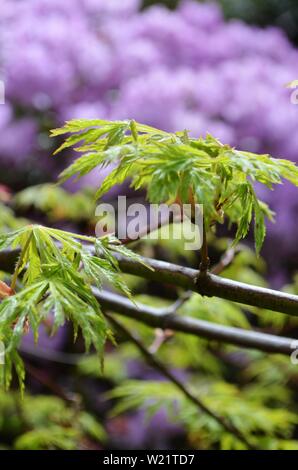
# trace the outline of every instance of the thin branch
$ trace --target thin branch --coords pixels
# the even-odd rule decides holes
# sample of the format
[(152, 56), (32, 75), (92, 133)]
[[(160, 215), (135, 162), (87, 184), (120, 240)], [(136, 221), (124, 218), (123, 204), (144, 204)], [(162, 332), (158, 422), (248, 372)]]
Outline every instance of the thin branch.
[(234, 259), (236, 254), (239, 253), (239, 249), (235, 248), (228, 248), (223, 254), (218, 263), (212, 267), (211, 272), (213, 274), (218, 275), (232, 263)]
[(194, 293), (190, 290), (186, 291), (184, 291), (180, 296), (173, 304), (168, 307), (167, 306), (167, 310), (168, 314), (174, 314), (190, 299), (193, 294)]
[(48, 377), (46, 373), (42, 370), (39, 369), (35, 367), (30, 364), (26, 363), (26, 371), (35, 379), (40, 383), (46, 387), (63, 400), (69, 403), (74, 401), (72, 397), (65, 392), (52, 378)]
[(200, 275), (204, 275), (208, 271), (210, 264), (210, 259), (208, 253), (207, 235), (206, 230), (206, 224), (204, 218), (203, 220), (203, 238), (201, 250), (201, 261), (199, 266), (200, 274)]
[[(156, 353), (161, 346), (173, 336), (175, 332), (170, 329), (166, 329), (156, 328), (155, 333), (155, 338), (152, 344), (149, 349), (151, 353)], [(180, 308), (189, 300), (193, 293), (193, 292), (188, 290), (183, 292), (181, 296), (171, 305), (166, 309), (167, 313), (164, 314), (168, 315), (175, 315)]]
[(170, 216), (164, 219), (159, 219), (158, 224), (152, 229), (149, 225), (145, 226), (144, 230), (140, 233), (137, 239), (133, 239), (129, 238), (123, 239), (120, 240), (122, 245), (126, 245), (132, 243), (140, 241), (143, 237), (150, 235), (150, 233), (154, 232), (164, 226), (173, 224), (175, 220), (172, 213), (170, 213)]
[(162, 345), (166, 343), (169, 339), (173, 337), (174, 333), (174, 331), (169, 329), (164, 330), (160, 328), (156, 328), (154, 332), (155, 333), (155, 337), (153, 342), (152, 343), (149, 348), (150, 353), (155, 354), (156, 354)]
[(131, 318), (155, 328), (160, 328), (164, 330), (171, 330), (226, 343), (246, 348), (250, 348), (260, 350), (269, 353), (277, 353), (289, 356), (293, 351), (294, 339), (272, 335), (250, 330), (244, 330), (239, 328), (226, 326), (186, 316), (179, 316), (172, 313), (172, 310), (156, 308), (138, 303), (136, 305), (131, 301), (125, 297), (111, 292), (101, 291), (97, 288), (93, 288), (93, 292), (102, 307), (121, 315)]
[(0, 280), (0, 300), (3, 299), (4, 299), (15, 294), (15, 291), (9, 286), (4, 282)]
[(197, 292), (202, 295), (210, 297), (214, 296), (247, 305), (267, 309), (294, 316), (298, 316), (298, 296), (291, 294), (261, 287), (255, 286), (220, 277), (211, 273), (206, 273), (200, 276), (200, 271), (158, 260), (147, 258), (141, 258), (148, 267), (136, 261), (115, 253), (121, 271), (144, 278), (173, 285)]
[[(211, 273), (207, 273), (203, 276), (200, 276), (200, 271), (162, 261), (146, 258), (141, 258), (148, 267), (133, 259), (125, 257), (115, 252), (114, 256), (118, 260), (121, 271), (125, 273), (135, 275), (147, 279), (174, 285), (210, 297), (214, 296), (247, 305), (267, 309), (294, 316), (298, 316), (298, 296), (291, 294), (261, 287), (251, 285), (220, 277)], [(12, 272), (15, 263), (18, 258), (19, 250), (0, 252), (0, 270), (4, 270), (8, 272)]]
[(249, 449), (256, 449), (256, 447), (248, 441), (244, 435), (228, 420), (224, 417), (211, 410), (202, 400), (192, 393), (192, 391), (169, 370), (165, 366), (165, 365), (150, 352), (135, 335), (128, 330), (124, 325), (106, 312), (105, 314), (110, 322), (115, 327), (131, 342), (136, 346), (143, 356), (146, 361), (157, 370), (180, 390), (186, 398), (190, 401), (201, 411), (202, 411), (212, 418), (218, 423), (229, 433), (233, 435)]
[(33, 234), (32, 231), (28, 237), (28, 238), (17, 262), (14, 273), (12, 279), (11, 284), (11, 288), (14, 292), (15, 291), (17, 280), (19, 273), (19, 271), (23, 263), (23, 261), (29, 247), (32, 237)]
[[(217, 264), (213, 266), (210, 270), (212, 274), (216, 274), (217, 275), (219, 274), (231, 264), (235, 257), (235, 255), (240, 251), (233, 248), (229, 248), (224, 253)], [(182, 293), (182, 294), (169, 308), (172, 312), (170, 313), (176, 313), (181, 306), (184, 305), (185, 302), (189, 300), (193, 293), (191, 290), (188, 290)]]

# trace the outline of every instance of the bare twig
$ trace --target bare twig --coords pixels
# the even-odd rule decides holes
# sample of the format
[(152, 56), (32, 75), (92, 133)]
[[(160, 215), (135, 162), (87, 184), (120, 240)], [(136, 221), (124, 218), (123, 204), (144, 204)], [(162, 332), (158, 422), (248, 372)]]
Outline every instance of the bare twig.
[(164, 330), (160, 328), (156, 328), (154, 334), (155, 332), (155, 337), (153, 342), (152, 343), (149, 348), (150, 353), (155, 354), (165, 342), (172, 338), (174, 334), (174, 330), (166, 329)]
[(168, 307), (167, 306), (167, 310), (168, 314), (172, 314), (177, 313), (178, 310), (189, 300), (193, 293), (191, 290), (190, 290), (183, 292), (180, 296), (173, 304)]
[(9, 286), (4, 282), (2, 281), (0, 281), (0, 299), (4, 299), (10, 296), (14, 295), (15, 291)]
[(211, 273), (207, 273), (203, 276), (200, 276), (200, 271), (158, 260), (147, 258), (142, 258), (144, 265), (136, 261), (115, 253), (120, 268), (123, 272), (159, 282), (162, 282), (180, 287), (200, 293), (209, 297), (213, 296), (256, 307), (267, 309), (294, 316), (298, 316), (298, 296), (291, 294), (261, 287), (251, 285), (220, 277)]
[(154, 328), (160, 328), (164, 330), (171, 330), (213, 340), (231, 344), (242, 347), (255, 349), (270, 353), (277, 353), (289, 356), (293, 351), (294, 339), (267, 334), (251, 330), (245, 330), (238, 328), (225, 326), (186, 316), (182, 316), (176, 315), (167, 309), (155, 308), (147, 305), (139, 304), (135, 305), (132, 301), (120, 295), (109, 292), (101, 291), (93, 287), (93, 293), (103, 308), (109, 309), (111, 311), (146, 324)]
[[(213, 296), (256, 307), (267, 309), (294, 316), (298, 316), (298, 296), (291, 294), (261, 287), (251, 285), (220, 277), (211, 273), (207, 273), (203, 276), (200, 276), (200, 271), (162, 261), (142, 257), (143, 264), (133, 259), (114, 253), (115, 258), (118, 260), (120, 268), (122, 272), (138, 276), (147, 279), (174, 285), (180, 287), (211, 297)], [(0, 270), (11, 272), (19, 255), (19, 250), (0, 252)]]
[(200, 275), (204, 275), (208, 270), (210, 265), (210, 261), (208, 253), (208, 247), (207, 240), (206, 225), (205, 220), (203, 220), (203, 238), (201, 250), (201, 261), (199, 266), (200, 274)]

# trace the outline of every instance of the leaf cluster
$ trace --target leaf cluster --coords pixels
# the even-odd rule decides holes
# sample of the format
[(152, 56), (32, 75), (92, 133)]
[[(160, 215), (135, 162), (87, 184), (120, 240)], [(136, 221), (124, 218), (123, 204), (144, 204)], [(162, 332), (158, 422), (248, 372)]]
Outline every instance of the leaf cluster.
[[(294, 426), (297, 422), (297, 416), (288, 410), (270, 408), (266, 406), (266, 399), (259, 396), (254, 399), (248, 391), (242, 390), (241, 394), (237, 387), (231, 384), (216, 380), (208, 380), (205, 376), (204, 380), (198, 380), (193, 384), (193, 388), (206, 405), (227, 418), (252, 442), (257, 441), (261, 449), (297, 448), (297, 442), (290, 440), (289, 436)], [(114, 389), (108, 396), (114, 399), (118, 399), (118, 403), (114, 408), (114, 414), (141, 407), (145, 407), (151, 417), (161, 407), (166, 408), (168, 415), (172, 421), (182, 423), (188, 431), (189, 439), (194, 447), (207, 448), (219, 443), (221, 450), (243, 449), (243, 444), (234, 436), (224, 431), (219, 424), (207, 415), (198, 412), (197, 408), (170, 382), (129, 380)]]
[(54, 396), (38, 395), (33, 396), (26, 393), (21, 403), (19, 396), (14, 392), (8, 394), (2, 391), (0, 394), (0, 434), (9, 438), (9, 444), (8, 448), (16, 450), (54, 450), (58, 449), (71, 450), (75, 450), (84, 445), (84, 441), (89, 440), (96, 443), (105, 441), (106, 435), (102, 425), (91, 415), (76, 405), (67, 404), (61, 399)]
[(18, 193), (13, 199), (13, 205), (18, 209), (26, 210), (33, 208), (47, 214), (48, 217), (51, 222), (65, 220), (77, 222), (84, 221), (84, 220), (88, 221), (94, 219), (94, 202), (93, 191), (87, 188), (83, 191), (74, 194), (54, 184), (46, 183), (26, 188)]
[(20, 248), (20, 254), (11, 283), (12, 290), (16, 288), (16, 293), (4, 299), (0, 304), (0, 339), (5, 345), (5, 363), (1, 368), (1, 381), (8, 388), (12, 377), (12, 365), (16, 369), (21, 385), (24, 379), (24, 367), (17, 350), (23, 335), (31, 328), (37, 342), (39, 325), (50, 318), (52, 323), (52, 334), (68, 320), (73, 323), (75, 339), (80, 328), (84, 338), (87, 351), (92, 344), (101, 357), (106, 338), (109, 334), (100, 306), (93, 294), (91, 287), (91, 283), (101, 288), (103, 282), (107, 282), (127, 295), (131, 294), (128, 289), (120, 274), (114, 252), (119, 251), (138, 260), (137, 255), (132, 254), (128, 249), (121, 247), (115, 238), (109, 237), (98, 239), (38, 225), (29, 225), (13, 232), (0, 236), (0, 250), (10, 248)]
[(236, 243), (247, 235), (253, 221), (256, 251), (260, 251), (266, 233), (265, 218), (272, 219), (273, 215), (268, 206), (257, 197), (254, 186), (257, 182), (270, 188), (286, 179), (298, 187), (298, 168), (290, 161), (238, 150), (222, 143), (210, 135), (198, 138), (189, 137), (188, 131), (169, 133), (132, 121), (74, 120), (66, 123), (64, 127), (52, 131), (52, 137), (70, 134), (56, 152), (72, 147), (82, 155), (63, 171), (59, 178), (61, 182), (73, 177), (81, 177), (95, 168), (101, 169), (112, 163), (117, 165), (104, 180), (96, 193), (98, 199), (113, 187), (122, 183), (129, 178), (134, 189), (145, 188), (150, 202), (156, 203), (180, 201), (180, 203), (203, 204), (206, 225), (222, 222), (226, 218), (231, 223), (237, 223)]

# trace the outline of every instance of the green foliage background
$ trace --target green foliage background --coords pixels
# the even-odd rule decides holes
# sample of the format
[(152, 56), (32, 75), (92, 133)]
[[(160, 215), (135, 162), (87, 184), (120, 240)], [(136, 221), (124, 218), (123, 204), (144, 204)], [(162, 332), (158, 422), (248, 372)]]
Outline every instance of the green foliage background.
[[(238, 18), (245, 21), (245, 22), (262, 26), (273, 25), (280, 27), (286, 32), (290, 39), (297, 43), (298, 41), (298, 5), (296, 0), (216, 0), (212, 3), (217, 3), (221, 5), (226, 18)], [(179, 4), (180, 0), (144, 0), (143, 2), (144, 8), (154, 4), (162, 4), (174, 10)]]
[[(58, 186), (44, 185), (22, 191), (13, 198), (10, 205), (0, 204), (2, 213), (0, 245), (1, 249), (20, 247), (21, 256), (14, 273), (17, 294), (3, 300), (0, 305), (0, 330), (7, 349), (7, 363), (1, 367), (3, 386), (11, 385), (12, 392), (0, 391), (0, 440), (2, 448), (25, 449), (55, 449), (108, 448), (114, 441), (108, 430), (120, 417), (127, 420), (141, 409), (146, 411), (145, 428), (159, 409), (166, 411), (167, 419), (178, 425), (183, 436), (179, 446), (183, 448), (214, 449), (244, 449), (244, 445), (238, 438), (224, 430), (219, 423), (200, 411), (172, 384), (156, 374), (147, 377), (148, 370), (134, 346), (115, 331), (117, 346), (90, 287), (91, 283), (120, 290), (134, 300), (157, 307), (169, 306), (181, 293), (179, 289), (150, 282), (120, 273), (113, 252), (117, 251), (140, 262), (139, 254), (194, 266), (198, 266), (198, 253), (184, 253), (182, 240), (139, 242), (135, 253), (122, 246), (112, 237), (96, 238), (34, 223), (27, 225), (26, 219), (15, 216), (14, 209), (20, 210), (28, 217), (33, 206), (50, 224), (79, 223), (81, 208), (96, 203), (90, 193), (79, 193), (74, 197)], [(186, 131), (170, 134), (130, 121), (109, 122), (76, 120), (67, 123), (63, 129), (53, 130), (53, 137), (69, 134), (58, 150), (73, 146), (82, 155), (62, 173), (61, 180), (88, 172), (116, 160), (120, 163), (100, 187), (97, 197), (131, 176), (133, 187), (146, 189), (149, 200), (167, 201), (178, 196), (184, 202), (190, 197), (203, 198), (207, 209), (205, 216), (212, 229), (208, 233), (208, 244), (212, 259), (216, 261), (231, 245), (233, 239), (217, 237), (211, 221), (222, 222), (224, 217), (237, 226), (235, 241), (239, 244), (233, 262), (220, 275), (254, 285), (266, 286), (264, 261), (241, 241), (247, 234), (255, 212), (255, 236), (258, 254), (265, 235), (265, 216), (271, 217), (271, 211), (254, 195), (253, 184), (255, 180), (270, 187), (285, 178), (298, 185), (297, 169), (291, 162), (235, 150), (208, 136), (206, 140), (190, 138)], [(297, 432), (297, 404), (298, 370), (288, 357), (247, 350), (169, 331), (161, 341), (162, 332), (126, 318), (123, 322), (171, 370), (180, 376), (210, 408), (231, 422), (251, 442), (263, 449), (298, 449)], [(293, 337), (298, 326), (298, 318), (237, 304), (222, 299), (203, 297), (194, 293), (180, 307), (177, 314), (250, 330), (258, 329)], [(91, 348), (88, 354), (58, 354), (61, 370), (55, 374), (55, 359), (37, 345), (33, 352), (33, 366), (20, 341), (26, 333), (28, 323), (37, 338), (39, 327), (48, 316), (53, 311), (52, 333), (70, 321), (82, 352)], [(80, 219), (94, 227), (95, 222), (90, 208)], [(52, 366), (44, 373), (39, 357), (42, 352)], [(145, 371), (143, 377), (136, 377), (130, 371), (131, 363)], [(298, 293), (298, 278), (285, 290)], [(27, 386), (23, 398), (17, 390), (17, 377), (24, 392), (24, 382)], [(99, 366), (106, 338), (104, 369)], [(198, 181), (205, 181), (204, 191), (197, 192)], [(43, 386), (32, 387), (30, 377)], [(214, 193), (221, 207), (214, 205)], [(9, 281), (5, 272), (1, 279)]]

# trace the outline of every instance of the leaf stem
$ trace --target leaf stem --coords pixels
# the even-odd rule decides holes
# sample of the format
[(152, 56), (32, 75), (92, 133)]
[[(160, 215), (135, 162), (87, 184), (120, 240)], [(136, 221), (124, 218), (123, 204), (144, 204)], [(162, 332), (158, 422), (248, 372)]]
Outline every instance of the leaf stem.
[(199, 266), (200, 274), (204, 274), (208, 271), (210, 264), (210, 260), (208, 254), (207, 236), (206, 231), (206, 226), (205, 219), (203, 219), (203, 240), (201, 250), (201, 261)]
[(28, 249), (33, 235), (33, 231), (32, 230), (28, 237), (23, 249), (22, 250), (19, 258), (14, 271), (11, 283), (11, 288), (14, 292), (15, 291), (17, 280), (20, 268), (22, 265), (23, 261)]

